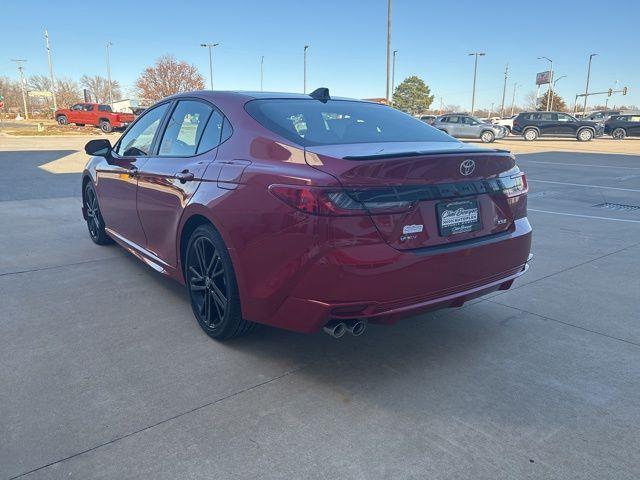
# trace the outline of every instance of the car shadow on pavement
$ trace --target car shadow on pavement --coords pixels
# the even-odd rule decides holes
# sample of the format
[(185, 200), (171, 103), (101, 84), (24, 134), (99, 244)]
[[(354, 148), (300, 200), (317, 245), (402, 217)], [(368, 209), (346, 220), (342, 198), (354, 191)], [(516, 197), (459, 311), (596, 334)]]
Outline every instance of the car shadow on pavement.
[(81, 192), (80, 174), (74, 173), (53, 174), (40, 168), (44, 164), (66, 157), (77, 152), (76, 150), (34, 150), (30, 151), (0, 151), (0, 201), (4, 201), (79, 196)]

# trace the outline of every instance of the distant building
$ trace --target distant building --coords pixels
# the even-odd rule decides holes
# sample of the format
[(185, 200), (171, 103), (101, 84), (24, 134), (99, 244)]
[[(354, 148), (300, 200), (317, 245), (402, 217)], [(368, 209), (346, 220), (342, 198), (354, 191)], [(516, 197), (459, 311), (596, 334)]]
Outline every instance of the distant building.
[(114, 101), (111, 105), (113, 111), (120, 113), (136, 113), (136, 110), (139, 110), (140, 105), (138, 99), (121, 99), (123, 100)]

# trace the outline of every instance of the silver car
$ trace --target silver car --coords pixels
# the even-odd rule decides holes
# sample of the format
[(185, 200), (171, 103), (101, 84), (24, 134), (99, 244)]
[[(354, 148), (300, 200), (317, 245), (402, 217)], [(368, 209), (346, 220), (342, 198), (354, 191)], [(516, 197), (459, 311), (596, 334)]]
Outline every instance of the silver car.
[(478, 118), (465, 114), (448, 114), (437, 117), (433, 126), (456, 138), (470, 138), (479, 139), (485, 143), (490, 143), (497, 139), (504, 138), (508, 132), (507, 128), (502, 126), (484, 122)]

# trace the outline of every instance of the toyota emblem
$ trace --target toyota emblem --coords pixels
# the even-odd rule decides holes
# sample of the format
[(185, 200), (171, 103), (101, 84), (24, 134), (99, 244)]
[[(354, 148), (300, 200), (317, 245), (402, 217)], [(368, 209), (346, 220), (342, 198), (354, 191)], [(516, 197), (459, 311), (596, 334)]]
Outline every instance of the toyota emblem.
[(474, 172), (476, 166), (475, 161), (471, 159), (468, 159), (461, 162), (459, 170), (462, 175), (467, 176)]

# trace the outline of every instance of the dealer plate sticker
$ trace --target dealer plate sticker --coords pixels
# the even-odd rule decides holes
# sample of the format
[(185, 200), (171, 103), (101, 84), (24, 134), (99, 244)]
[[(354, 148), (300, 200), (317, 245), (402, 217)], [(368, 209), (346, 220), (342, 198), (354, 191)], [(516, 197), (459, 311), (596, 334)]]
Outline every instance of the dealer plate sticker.
[(477, 202), (473, 200), (465, 201), (441, 203), (437, 207), (439, 219), (440, 235), (445, 236), (474, 231), (480, 229), (479, 210)]

